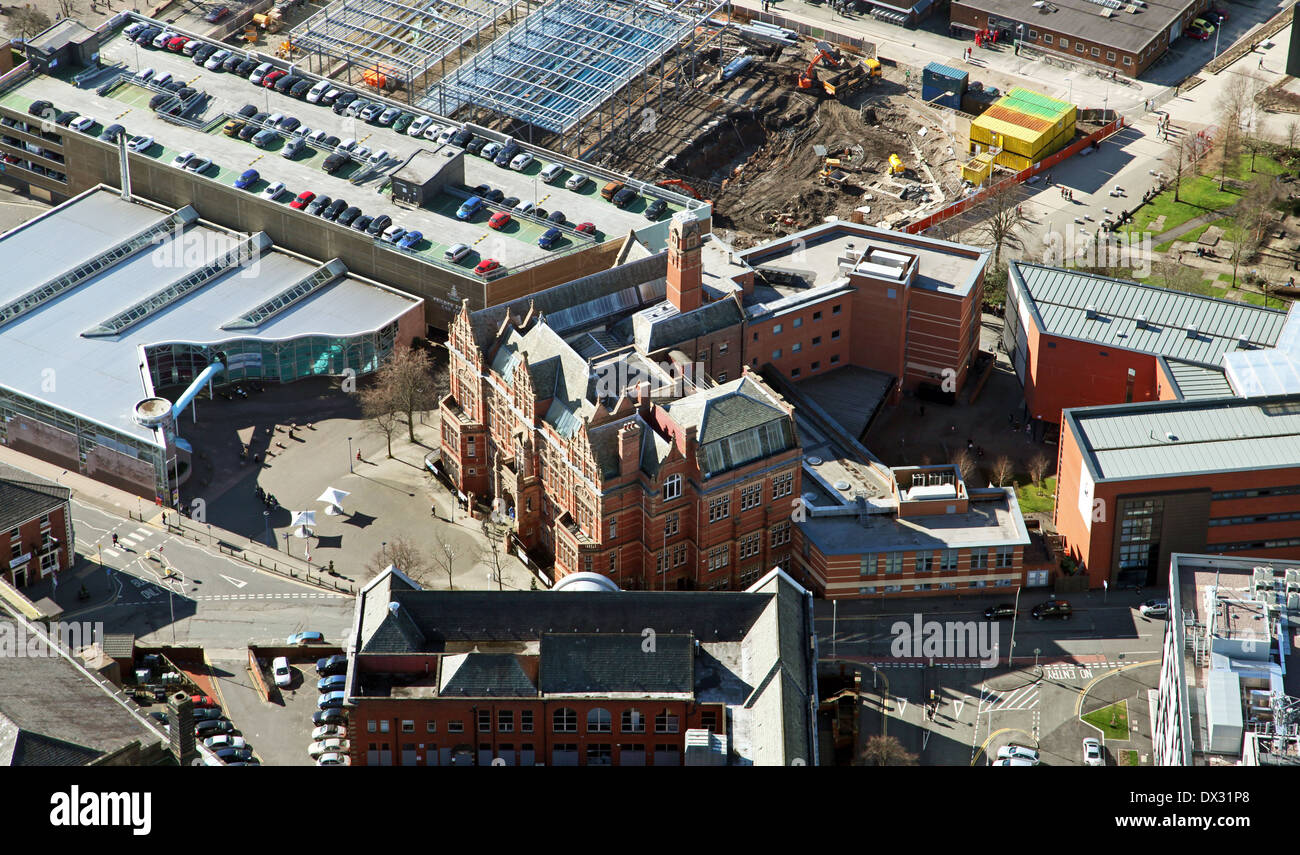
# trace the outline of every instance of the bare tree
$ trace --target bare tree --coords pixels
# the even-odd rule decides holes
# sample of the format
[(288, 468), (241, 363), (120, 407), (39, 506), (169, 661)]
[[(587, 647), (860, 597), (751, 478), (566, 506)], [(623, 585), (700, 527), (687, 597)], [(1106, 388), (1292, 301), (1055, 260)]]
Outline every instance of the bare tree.
[(1171, 142), (1163, 160), (1164, 165), (1170, 170), (1173, 176), (1174, 202), (1180, 202), (1180, 191), (1182, 181), (1185, 175), (1189, 175), (1194, 172), (1197, 158), (1197, 148), (1192, 137), (1182, 137)]
[(907, 751), (895, 737), (883, 735), (869, 737), (859, 756), (860, 765), (875, 766), (914, 766), (918, 764), (916, 756)]
[(9, 17), (20, 38), (26, 39), (39, 33), (50, 27), (52, 23), (47, 15), (35, 8), (29, 7), (14, 8)]
[(1285, 130), (1285, 134), (1287, 153), (1289, 157), (1294, 157), (1298, 142), (1300, 142), (1300, 121), (1293, 119), (1287, 123)]
[(960, 449), (953, 457), (952, 463), (958, 468), (963, 480), (967, 480), (974, 471), (975, 467), (975, 459), (968, 449)]
[(1040, 486), (1045, 475), (1050, 466), (1050, 462), (1042, 452), (1036, 452), (1027, 464), (1030, 477), (1035, 486)]
[(486, 542), (480, 551), (480, 558), (488, 567), (489, 580), (498, 584), (498, 590), (504, 590), (504, 582), (506, 539), (507, 528), (486, 518), (482, 523), (482, 531)]
[(451, 543), (444, 541), (437, 545), (433, 551), (433, 562), (440, 571), (446, 574), (449, 589), (454, 590), (454, 573), (461, 555), (461, 550)]
[(405, 536), (398, 535), (395, 539), (384, 544), (367, 563), (366, 568), (373, 576), (392, 565), (417, 581), (430, 572), (431, 566), (428, 557)]
[(361, 409), (363, 417), (367, 419), (372, 430), (384, 436), (387, 446), (387, 458), (393, 458), (392, 447), (392, 440), (401, 423), (401, 414), (396, 403), (391, 394), (391, 390), (382, 385), (372, 385), (361, 392)]
[(410, 442), (416, 442), (414, 430), (415, 413), (430, 409), (436, 402), (439, 389), (445, 384), (445, 377), (435, 377), (431, 360), (425, 350), (410, 348), (397, 348), (376, 374), (376, 384), (384, 389), (394, 404), (394, 409), (405, 414)]
[(1224, 230), (1225, 237), (1231, 242), (1230, 261), (1232, 265), (1232, 286), (1236, 287), (1241, 265), (1254, 257), (1262, 244), (1271, 216), (1274, 191), (1271, 177), (1259, 176), (1252, 181), (1237, 208), (1236, 216), (1232, 217)]
[(993, 479), (998, 486), (1005, 486), (1006, 482), (1014, 472), (1014, 467), (1010, 458), (1005, 455), (1000, 455), (994, 462), (991, 472)]
[(1204, 293), (1204, 275), (1201, 270), (1182, 263), (1180, 259), (1166, 259), (1156, 263), (1154, 272), (1166, 288), (1191, 293)]
[(1024, 248), (1020, 233), (1029, 224), (1029, 220), (1022, 212), (1019, 185), (1013, 182), (1005, 182), (992, 188), (974, 210), (981, 219), (971, 230), (977, 240), (981, 240), (994, 248), (993, 269), (1000, 268), (1001, 252), (1004, 246), (1015, 249)]
[(57, 0), (60, 17), (68, 18), (75, 17), (81, 12), (79, 0)]
[(1220, 148), (1219, 189), (1222, 190), (1230, 167), (1235, 164), (1241, 149), (1243, 133), (1243, 124), (1252, 108), (1252, 96), (1250, 82), (1245, 75), (1232, 75), (1221, 91), (1216, 103), (1220, 121), (1220, 131), (1219, 144)]

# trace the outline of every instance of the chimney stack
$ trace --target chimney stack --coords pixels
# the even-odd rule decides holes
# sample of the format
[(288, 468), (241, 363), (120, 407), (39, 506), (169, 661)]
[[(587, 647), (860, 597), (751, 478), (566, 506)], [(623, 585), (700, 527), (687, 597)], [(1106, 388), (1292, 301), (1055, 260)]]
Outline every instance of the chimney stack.
[(702, 240), (700, 223), (690, 211), (675, 213), (669, 226), (668, 248), (667, 299), (683, 314), (698, 308), (702, 305)]
[(632, 474), (639, 468), (642, 431), (641, 425), (633, 419), (619, 428), (618, 436), (619, 476), (625, 476)]

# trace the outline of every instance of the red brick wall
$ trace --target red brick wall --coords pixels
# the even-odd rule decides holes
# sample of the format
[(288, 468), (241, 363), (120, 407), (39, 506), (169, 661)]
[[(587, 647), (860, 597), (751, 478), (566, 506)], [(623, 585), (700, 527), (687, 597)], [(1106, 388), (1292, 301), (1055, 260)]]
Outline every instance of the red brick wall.
[[(27, 571), (24, 585), (31, 585), (41, 579), (41, 545), (45, 542), (44, 533), (59, 541), (57, 567), (60, 571), (71, 566), (70, 556), (73, 548), (69, 534), (65, 506), (56, 509), (49, 514), (49, 526), (43, 526), (39, 517), (19, 525), (18, 556), (31, 552), (31, 557), (25, 565)], [(9, 584), (16, 584), (17, 570), (9, 566), (13, 556), (14, 541), (11, 528), (0, 532), (0, 573)]]

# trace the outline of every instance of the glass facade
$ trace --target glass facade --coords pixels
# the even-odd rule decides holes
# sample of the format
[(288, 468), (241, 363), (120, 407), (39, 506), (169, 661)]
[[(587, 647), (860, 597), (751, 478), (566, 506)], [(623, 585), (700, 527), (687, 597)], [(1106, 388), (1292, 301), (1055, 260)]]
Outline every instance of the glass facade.
[(1118, 565), (1121, 576), (1116, 581), (1121, 584), (1148, 584), (1148, 576), (1154, 573), (1160, 549), (1160, 535), (1163, 518), (1163, 499), (1134, 499), (1121, 501), (1119, 508), (1120, 529)]

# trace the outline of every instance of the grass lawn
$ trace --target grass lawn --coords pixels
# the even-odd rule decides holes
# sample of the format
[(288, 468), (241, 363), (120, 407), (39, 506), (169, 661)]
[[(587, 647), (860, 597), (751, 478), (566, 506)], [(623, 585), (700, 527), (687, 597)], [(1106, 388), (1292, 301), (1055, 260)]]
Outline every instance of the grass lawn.
[(1047, 477), (1040, 487), (1034, 487), (1027, 477), (1023, 486), (1017, 478), (1017, 493), (1022, 513), (1039, 512), (1050, 512), (1054, 510), (1055, 503), (1056, 477)]
[(1131, 749), (1125, 749), (1118, 752), (1118, 766), (1140, 766), (1140, 754), (1137, 750)]
[[(1206, 175), (1185, 175), (1181, 183), (1178, 202), (1174, 201), (1173, 190), (1165, 191), (1139, 210), (1125, 230), (1139, 232), (1150, 230), (1150, 224), (1163, 214), (1166, 218), (1161, 231), (1168, 230), (1208, 211), (1217, 211), (1230, 207), (1240, 200), (1240, 194), (1229, 188), (1219, 189), (1216, 160), (1211, 156), (1203, 165)], [(1248, 182), (1256, 174), (1276, 175), (1285, 171), (1285, 167), (1272, 157), (1258, 156), (1255, 160), (1255, 172), (1251, 173), (1250, 154), (1242, 154), (1234, 167), (1228, 170), (1227, 178)], [(1190, 233), (1199, 238), (1200, 233), (1194, 230)]]
[(1107, 706), (1082, 716), (1083, 720), (1101, 730), (1107, 741), (1126, 740), (1130, 738), (1129, 729), (1127, 701), (1122, 700), (1114, 704)]

